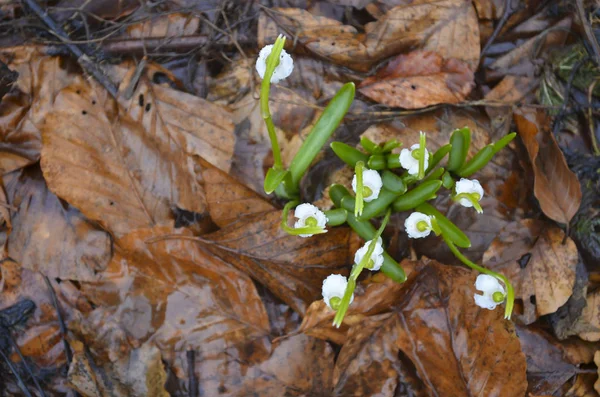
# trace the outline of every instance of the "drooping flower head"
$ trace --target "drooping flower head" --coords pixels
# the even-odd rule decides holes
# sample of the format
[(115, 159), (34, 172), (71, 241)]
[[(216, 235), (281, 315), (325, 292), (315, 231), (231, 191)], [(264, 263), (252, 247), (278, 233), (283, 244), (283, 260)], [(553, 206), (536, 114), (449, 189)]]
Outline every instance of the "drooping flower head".
[(496, 306), (504, 301), (506, 296), (506, 293), (504, 288), (497, 278), (486, 274), (480, 274), (476, 280), (475, 286), (477, 290), (481, 291), (484, 295), (474, 294), (474, 298), (475, 302), (479, 307), (491, 310), (495, 309)]
[[(338, 274), (332, 274), (327, 277), (323, 282), (322, 287), (322, 293), (324, 301), (328, 307), (334, 310), (338, 309), (345, 292), (346, 288), (348, 284), (346, 277)], [(350, 305), (354, 298), (354, 294), (352, 294), (350, 300)]]
[[(280, 60), (279, 64), (275, 69), (271, 78), (271, 83), (277, 83), (282, 80), (288, 77), (292, 73), (294, 65), (292, 57), (282, 48), (280, 55)], [(262, 80), (263, 79), (266, 71), (267, 65), (267, 59), (273, 48), (273, 44), (267, 45), (261, 49), (256, 64), (256, 69)]]
[[(369, 202), (378, 198), (380, 192), (383, 185), (382, 179), (380, 175), (377, 171), (368, 169), (363, 169), (363, 199), (365, 202)], [(355, 173), (352, 182), (352, 188), (355, 193), (357, 192), (357, 177)]]
[[(368, 261), (365, 267), (373, 271), (378, 271), (381, 267), (383, 263), (384, 258), (383, 257), (384, 250), (382, 244), (382, 240), (380, 236), (376, 243), (375, 248)], [(360, 249), (358, 249), (355, 254), (354, 261), (357, 265), (362, 260), (367, 253), (370, 244), (372, 240), (368, 240)]]
[[(399, 158), (401, 166), (407, 170), (410, 175), (419, 175), (419, 160), (421, 156), (424, 156), (424, 169), (426, 170), (429, 165), (429, 153), (425, 147), (421, 148), (419, 144), (414, 144), (408, 149), (403, 149), (401, 150)], [(422, 131), (420, 134), (424, 134)]]
[(478, 213), (483, 212), (479, 203), (484, 194), (483, 189), (479, 181), (474, 179), (472, 180), (461, 178), (455, 185), (455, 193), (454, 200), (459, 202), (459, 204), (465, 207), (475, 207)]
[[(296, 229), (308, 226), (313, 227), (318, 227), (324, 229), (328, 220), (325, 214), (315, 206), (309, 203), (304, 203), (297, 206), (295, 210), (294, 216), (299, 219), (295, 222), (294, 227)], [(310, 237), (314, 234), (301, 234), (298, 236), (305, 237)]]
[(420, 212), (413, 212), (405, 221), (405, 229), (407, 234), (409, 238), (423, 238), (428, 237), (432, 230), (431, 216), (425, 214)]

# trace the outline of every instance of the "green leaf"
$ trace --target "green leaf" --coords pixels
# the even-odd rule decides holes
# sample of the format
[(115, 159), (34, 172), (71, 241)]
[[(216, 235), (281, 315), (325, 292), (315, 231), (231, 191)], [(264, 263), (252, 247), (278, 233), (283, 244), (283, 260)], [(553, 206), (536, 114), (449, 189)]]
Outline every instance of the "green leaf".
[(281, 169), (270, 168), (267, 173), (264, 183), (264, 189), (267, 194), (270, 194), (277, 189), (277, 188), (282, 182), (287, 175), (288, 175), (289, 171)]

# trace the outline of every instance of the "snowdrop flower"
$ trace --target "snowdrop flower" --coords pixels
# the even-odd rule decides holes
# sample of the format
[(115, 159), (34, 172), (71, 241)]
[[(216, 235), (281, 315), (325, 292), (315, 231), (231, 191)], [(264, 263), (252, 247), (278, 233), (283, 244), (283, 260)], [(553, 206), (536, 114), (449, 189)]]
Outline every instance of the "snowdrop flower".
[[(369, 202), (378, 198), (381, 189), (383, 184), (382, 179), (380, 175), (377, 171), (364, 168), (363, 173), (363, 199), (365, 202)], [(354, 192), (357, 193), (357, 177), (355, 173), (352, 182), (352, 187)]]
[(483, 292), (484, 295), (474, 294), (474, 298), (475, 302), (479, 307), (491, 310), (495, 309), (496, 306), (504, 301), (506, 294), (504, 287), (502, 286), (497, 278), (486, 274), (481, 274), (477, 277), (475, 285), (476, 289)]
[[(278, 65), (275, 69), (271, 78), (271, 83), (277, 83), (282, 80), (288, 77), (292, 73), (294, 65), (292, 57), (282, 48), (280, 55), (280, 61)], [(262, 48), (259, 54), (256, 64), (256, 69), (261, 78), (264, 78), (267, 66), (267, 59), (273, 48), (273, 44), (266, 46)]]
[(455, 185), (455, 190), (456, 194), (454, 200), (459, 202), (461, 206), (468, 207), (475, 207), (478, 213), (482, 213), (483, 211), (479, 203), (484, 194), (483, 188), (482, 187), (478, 180), (472, 180), (461, 178)]
[[(402, 149), (399, 157), (400, 163), (403, 168), (407, 169), (410, 175), (418, 175), (419, 171), (419, 160), (421, 153), (420, 144), (413, 144), (410, 149)], [(426, 148), (423, 148), (424, 156), (424, 169), (427, 170), (429, 163), (429, 153)], [(421, 134), (425, 134), (422, 131)]]
[[(384, 250), (382, 246), (382, 240), (380, 236), (376, 243), (375, 248), (365, 267), (373, 271), (378, 271), (381, 267), (383, 263), (383, 254)], [(356, 264), (360, 263), (366, 254), (368, 250), (370, 244), (372, 240), (368, 240), (361, 248), (357, 250), (355, 254), (354, 261)]]
[[(310, 227), (318, 227), (324, 229), (327, 221), (328, 221), (326, 215), (315, 206), (308, 203), (304, 203), (297, 206), (295, 210), (294, 216), (299, 219), (295, 222), (294, 227), (296, 229), (309, 226)], [(310, 237), (314, 234), (301, 234), (298, 236), (305, 237)]]
[[(348, 284), (346, 277), (338, 274), (332, 274), (327, 277), (323, 282), (322, 287), (322, 291), (323, 299), (327, 306), (332, 309), (337, 311), (341, 302)], [(354, 294), (352, 294), (350, 300), (350, 305), (354, 298)]]
[(405, 221), (405, 226), (406, 232), (409, 238), (422, 238), (427, 237), (431, 233), (432, 229), (431, 216), (425, 214), (420, 212), (413, 212)]

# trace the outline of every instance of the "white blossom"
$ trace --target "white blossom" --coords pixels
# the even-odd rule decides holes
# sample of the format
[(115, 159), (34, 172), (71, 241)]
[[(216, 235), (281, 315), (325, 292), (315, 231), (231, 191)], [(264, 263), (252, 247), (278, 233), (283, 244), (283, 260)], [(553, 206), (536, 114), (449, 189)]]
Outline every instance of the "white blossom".
[[(383, 185), (382, 179), (380, 175), (377, 171), (368, 169), (363, 169), (363, 187), (368, 188), (371, 192), (370, 196), (366, 196), (363, 192), (363, 199), (365, 202), (369, 202), (378, 198), (380, 192)], [(352, 182), (352, 187), (354, 192), (357, 193), (357, 177), (355, 173)]]
[[(271, 79), (271, 83), (277, 83), (282, 80), (288, 77), (292, 73), (294, 65), (292, 57), (282, 48), (280, 55), (280, 60), (279, 64), (275, 69), (272, 75)], [(273, 44), (266, 46), (262, 48), (259, 54), (256, 64), (256, 69), (261, 78), (264, 78), (267, 66), (267, 59), (273, 48)]]
[[(340, 302), (343, 297), (348, 284), (346, 277), (338, 274), (332, 274), (327, 277), (323, 282), (322, 287), (322, 291), (323, 299), (327, 306), (333, 309), (331, 303), (331, 298), (339, 298)], [(352, 294), (350, 300), (350, 304), (352, 303), (354, 298), (354, 294)]]
[[(309, 203), (304, 203), (297, 206), (295, 210), (294, 216), (299, 219), (295, 222), (294, 227), (296, 229), (308, 226), (312, 226), (319, 227), (324, 229), (328, 220), (325, 214), (315, 206)], [(314, 234), (301, 234), (298, 236), (305, 237), (310, 237)]]
[[(461, 178), (455, 185), (455, 191), (457, 196), (461, 194), (468, 194), (472, 196), (477, 202), (480, 201), (484, 194), (483, 188), (482, 187), (478, 180), (472, 180)], [(462, 197), (457, 200), (462, 206), (467, 207), (473, 207), (473, 203), (468, 198)]]
[[(417, 175), (419, 172), (419, 160), (413, 156), (413, 151), (420, 149), (420, 144), (413, 144), (410, 149), (402, 149), (399, 157), (400, 163), (403, 168), (407, 169), (410, 175)], [(425, 147), (424, 152), (424, 170), (428, 169), (429, 163), (429, 153)]]
[[(371, 255), (370, 260), (373, 263), (367, 263), (368, 268), (373, 271), (378, 271), (381, 267), (383, 263), (384, 258), (383, 257), (384, 250), (382, 244), (382, 240), (380, 236)], [(362, 260), (367, 253), (370, 244), (372, 240), (368, 240), (360, 249), (358, 249), (355, 254), (354, 261), (357, 265)]]
[(409, 238), (422, 238), (426, 237), (430, 234), (432, 229), (431, 218), (430, 216), (420, 212), (413, 212), (405, 221), (405, 226), (406, 232)]
[(475, 286), (477, 290), (481, 291), (484, 295), (474, 294), (475, 304), (482, 308), (492, 310), (504, 300), (506, 293), (504, 288), (497, 278), (486, 274), (480, 274), (476, 280)]

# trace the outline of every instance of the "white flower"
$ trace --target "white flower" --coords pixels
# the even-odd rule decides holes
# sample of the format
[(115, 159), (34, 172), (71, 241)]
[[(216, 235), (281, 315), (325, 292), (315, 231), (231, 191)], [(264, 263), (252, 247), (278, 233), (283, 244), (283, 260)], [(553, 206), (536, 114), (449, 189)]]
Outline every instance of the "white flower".
[[(323, 299), (327, 306), (332, 309), (337, 310), (337, 306), (338, 306), (342, 299), (348, 284), (346, 277), (338, 274), (332, 274), (327, 277), (323, 282), (322, 287), (322, 291)], [(352, 303), (354, 298), (354, 294), (352, 294), (350, 300), (350, 304)], [(332, 302), (336, 306), (336, 307), (332, 307)]]
[(500, 283), (498, 279), (492, 276), (484, 274), (481, 274), (477, 277), (475, 285), (476, 289), (483, 292), (484, 295), (474, 294), (475, 303), (480, 307), (492, 310), (499, 304), (504, 301), (506, 293), (504, 288)]
[[(292, 57), (282, 48), (280, 55), (280, 60), (279, 64), (275, 69), (271, 78), (271, 83), (277, 83), (282, 80), (288, 77), (292, 73), (294, 65)], [(256, 64), (256, 69), (261, 78), (264, 78), (267, 66), (267, 59), (271, 52), (274, 45), (270, 44), (262, 48), (259, 54)]]
[[(410, 175), (417, 175), (419, 172), (419, 159), (413, 156), (413, 151), (414, 151), (420, 148), (420, 144), (413, 144), (410, 149), (402, 149), (399, 157), (400, 163), (403, 168), (407, 169)], [(429, 161), (429, 153), (425, 147), (424, 152), (424, 170), (428, 169)]]
[(430, 234), (432, 229), (431, 218), (430, 216), (420, 212), (413, 212), (405, 221), (405, 228), (409, 238), (422, 238), (426, 237)]
[[(382, 180), (380, 175), (377, 171), (368, 169), (363, 169), (363, 188), (368, 188), (363, 190), (363, 199), (365, 202), (369, 202), (378, 198), (381, 189), (383, 185)], [(355, 173), (352, 182), (352, 187), (355, 194), (357, 190), (357, 177)], [(369, 195), (365, 194), (370, 191)]]
[[(473, 199), (479, 202), (483, 196), (484, 192), (482, 187), (478, 180), (472, 180), (461, 178), (455, 185), (455, 191), (457, 196), (462, 194), (466, 194), (470, 195)], [(462, 206), (467, 207), (473, 207), (474, 205), (472, 201), (467, 198), (463, 197), (459, 197), (458, 201)]]
[[(295, 222), (294, 227), (296, 229), (308, 226), (313, 226), (319, 227), (324, 229), (328, 220), (325, 214), (321, 211), (315, 206), (308, 203), (304, 203), (297, 206), (295, 210), (294, 216), (299, 219)], [(301, 234), (298, 236), (305, 237), (310, 237), (314, 234)]]
[[(369, 261), (366, 266), (369, 269), (373, 271), (377, 271), (381, 268), (384, 259), (383, 254), (384, 250), (382, 244), (382, 240), (380, 236), (376, 243), (375, 248), (371, 256)], [(361, 248), (357, 250), (355, 254), (354, 261), (357, 265), (363, 259), (367, 252), (370, 244), (372, 240), (368, 240)]]

